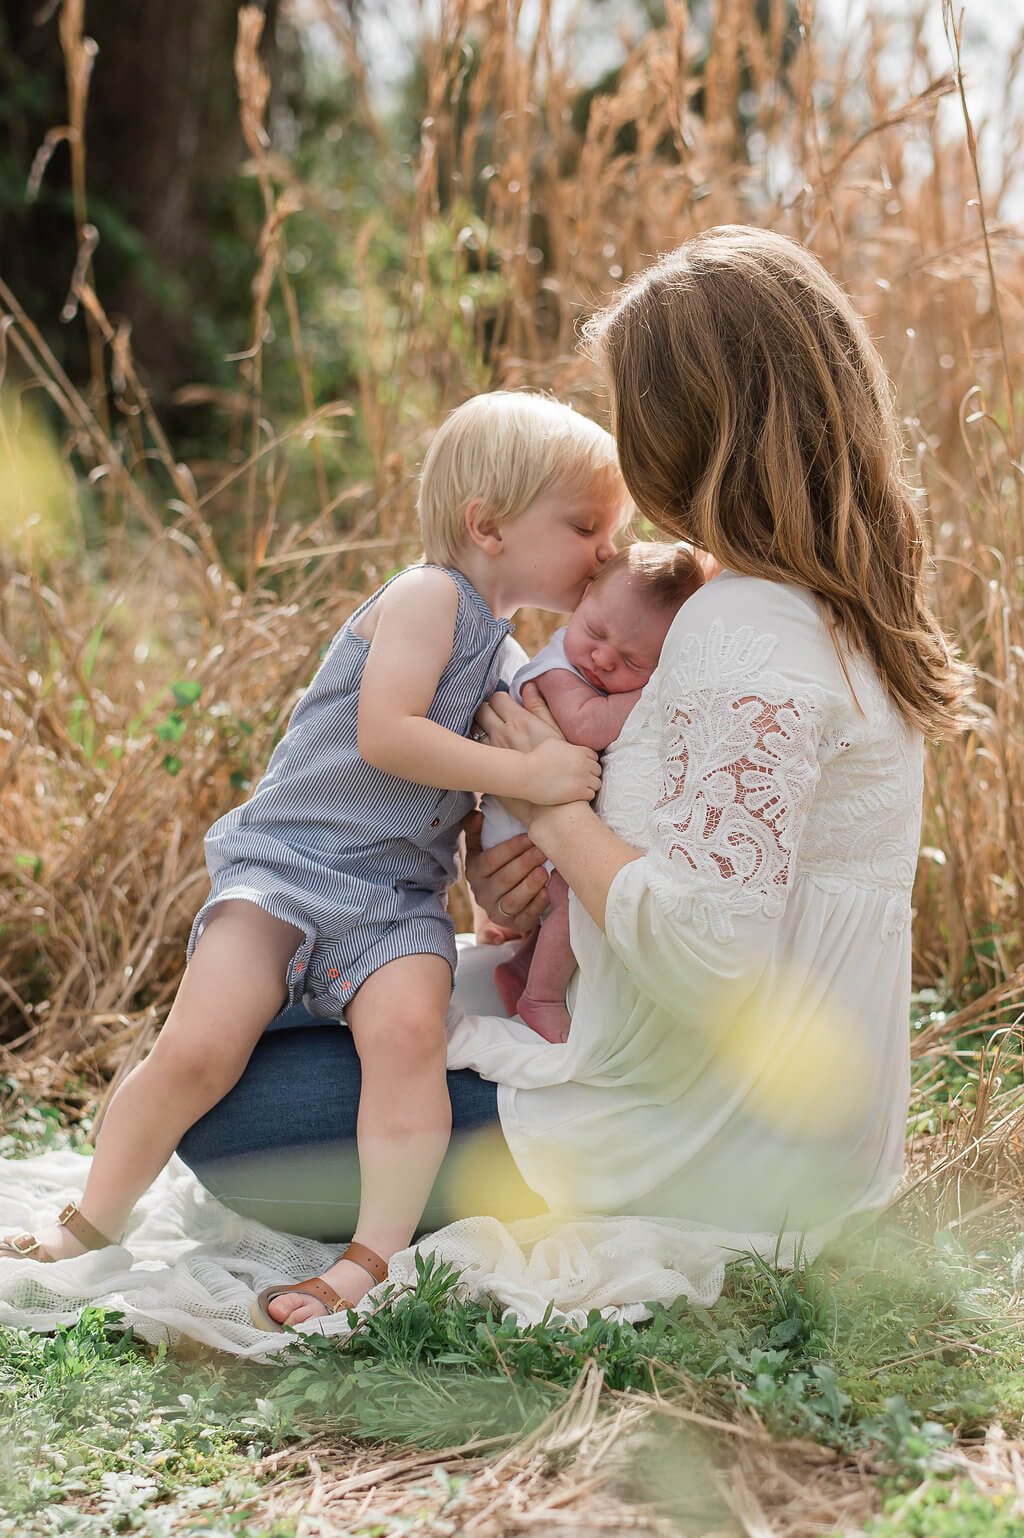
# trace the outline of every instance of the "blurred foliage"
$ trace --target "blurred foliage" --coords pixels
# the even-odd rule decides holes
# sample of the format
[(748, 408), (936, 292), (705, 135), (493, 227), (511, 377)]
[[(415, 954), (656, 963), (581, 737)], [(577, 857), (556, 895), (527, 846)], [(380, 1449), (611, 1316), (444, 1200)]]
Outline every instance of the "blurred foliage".
[[(579, 10), (546, 0), (533, 9), (448, 4), (430, 15), (383, 13), (341, 0), (285, 0), (262, 7), (207, 0), (121, 10), (108, 0), (32, 10), (0, 0), (0, 322), (5, 376), (0, 425), (22, 441), (0, 449), (0, 630), (17, 641), (0, 666), (0, 729), (18, 748), (5, 788), (0, 861), (4, 1031), (93, 1041), (106, 1014), (161, 1006), (173, 984), (202, 854), (198, 829), (246, 789), (334, 630), (358, 599), (419, 552), (415, 481), (433, 425), (465, 395), (495, 386), (548, 389), (601, 420), (608, 405), (595, 369), (579, 352), (579, 322), (655, 253), (712, 224), (763, 224), (806, 242), (853, 293), (897, 383), (907, 442), (934, 531), (936, 608), (979, 674), (975, 729), (929, 756), (924, 851), (915, 891), (915, 976), (961, 1003), (980, 997), (968, 1031), (1009, 1023), (985, 1007), (985, 991), (1012, 976), (1020, 953), (1020, 725), (1014, 674), (1020, 654), (1020, 508), (1006, 403), (1019, 395), (1000, 359), (1020, 356), (1014, 244), (1000, 194), (1015, 186), (1014, 55), (1006, 62), (1005, 119), (981, 125), (1006, 162), (988, 207), (992, 263), (979, 237), (975, 167), (946, 118), (956, 87), (918, 28), (874, 14), (844, 38), (794, 21), (792, 0), (588, 0)], [(949, 1046), (934, 1020), (919, 1080), (923, 1130), (947, 1125), (947, 1105), (927, 1074)], [(67, 143), (64, 56), (89, 77), (82, 142)], [(983, 1068), (967, 1057), (955, 1113), (987, 1105)], [(547, 620), (526, 615), (518, 632), (529, 648), (543, 641)], [(139, 921), (154, 943), (140, 968)], [(39, 420), (38, 452), (21, 424)]]
[[(127, 320), (146, 384), (182, 457), (222, 456), (223, 408), (237, 389), (265, 211), (234, 120), (236, 88), (232, 68), (235, 5), (182, 0), (173, 24), (151, 11), (126, 32), (122, 12), (108, 0), (91, 0), (84, 21), (96, 44), (87, 104), (88, 218), (96, 230), (95, 285), (113, 317)], [(395, 297), (407, 268), (413, 168), (431, 98), (428, 55), (410, 46), (407, 72), (384, 109), (362, 110), (360, 83), (321, 36), (270, 4), (263, 49), (272, 76), (271, 141), (289, 160), (289, 183), (298, 188), (302, 206), (287, 219), (285, 266), (295, 292), (315, 400), (352, 397), (358, 388), (365, 328), (357, 323), (369, 287)], [(29, 16), (9, 0), (0, 20), (0, 270), (73, 380), (90, 376), (85, 329), (61, 319), (76, 257), (75, 214), (66, 132), (65, 63), (58, 37), (59, 6)], [(429, 319), (444, 334), (475, 326), (480, 307), (492, 311), (500, 299), (499, 256), (487, 248), (486, 221), (499, 114), (495, 104), (473, 102), (473, 88), (481, 67), (481, 46), (461, 35), (445, 65), (458, 80), (450, 143), (459, 150), (472, 121), (472, 173), (463, 177), (439, 146), (439, 217), (429, 255), (450, 304)], [(272, 422), (294, 405), (295, 384), (292, 360), (268, 353), (261, 386), (265, 413)], [(614, 96), (623, 74), (616, 66), (574, 92), (570, 119), (581, 144), (595, 99)], [(798, 31), (795, 5), (759, 0), (753, 12), (765, 35), (782, 28), (788, 58)], [(748, 68), (736, 96), (737, 128), (744, 138), (754, 130)], [(287, 334), (288, 321), (276, 286), (268, 306), (266, 343)], [(475, 271), (461, 292), (445, 268), (460, 249), (473, 254)], [(534, 211), (529, 235), (541, 270), (550, 268), (545, 220)], [(631, 12), (639, 32), (665, 25), (665, 6), (655, 0)], [(690, 27), (710, 39), (712, 7), (706, 0), (693, 6)], [(156, 58), (177, 87), (145, 96)], [(636, 150), (637, 124), (630, 120), (619, 127), (615, 144), (624, 155)], [(198, 116), (192, 101), (200, 84), (226, 105)], [(592, 0), (592, 13), (610, 26), (622, 21), (623, 8)], [(678, 161), (678, 148), (666, 134), (658, 152)], [(693, 68), (702, 75), (711, 43), (706, 40)], [(703, 90), (696, 90), (687, 110), (703, 111)], [(190, 48), (175, 60), (175, 40), (187, 35)], [(484, 365), (494, 319), (484, 321)], [(544, 154), (533, 171), (544, 182)]]

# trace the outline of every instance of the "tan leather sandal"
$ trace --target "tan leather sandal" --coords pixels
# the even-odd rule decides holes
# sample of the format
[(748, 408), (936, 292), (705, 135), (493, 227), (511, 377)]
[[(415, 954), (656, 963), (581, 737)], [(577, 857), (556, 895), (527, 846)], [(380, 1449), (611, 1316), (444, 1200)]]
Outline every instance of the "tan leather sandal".
[[(330, 1315), (346, 1311), (356, 1306), (337, 1293), (320, 1275), (296, 1283), (272, 1285), (261, 1292), (250, 1309), (252, 1321), (260, 1330), (282, 1332), (286, 1327), (268, 1313), (269, 1304), (277, 1297), (290, 1293), (301, 1293), (311, 1296), (325, 1306)], [(369, 1248), (353, 1241), (338, 1259), (349, 1259), (368, 1273), (375, 1283), (383, 1282), (388, 1276), (388, 1263)]]
[[(66, 1228), (89, 1251), (97, 1250), (111, 1246), (114, 1242), (104, 1235), (85, 1218), (73, 1200), (67, 1204), (57, 1219), (58, 1223)], [(7, 1235), (0, 1242), (0, 1259), (14, 1259), (31, 1260), (42, 1263), (55, 1263), (64, 1257), (53, 1255), (33, 1234)]]

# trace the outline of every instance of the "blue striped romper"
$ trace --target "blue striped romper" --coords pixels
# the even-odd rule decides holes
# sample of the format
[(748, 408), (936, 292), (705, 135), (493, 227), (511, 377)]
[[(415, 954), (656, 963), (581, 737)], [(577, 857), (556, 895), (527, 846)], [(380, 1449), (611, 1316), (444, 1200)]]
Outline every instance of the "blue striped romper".
[[(322, 663), (295, 710), (251, 799), (221, 817), (206, 834), (205, 851), (212, 892), (195, 919), (188, 945), (189, 959), (216, 903), (245, 898), (302, 930), (305, 938), (289, 962), (286, 979), (290, 1004), (303, 998), (313, 1015), (336, 1020), (367, 977), (387, 962), (415, 953), (437, 954), (456, 967), (454, 929), (446, 910), (445, 890), (456, 877), (455, 848), (463, 818), (476, 802), (472, 793), (422, 786), (371, 766), (360, 755), (356, 741), (360, 682), (370, 643), (352, 630), (353, 623), (374, 603), (383, 587), (360, 606), (335, 636)], [(459, 589), (452, 652), (440, 679), (427, 718), (467, 736), (479, 704), (520, 667), (524, 653), (510, 637), (513, 625), (495, 617), (465, 575), (444, 567)]]

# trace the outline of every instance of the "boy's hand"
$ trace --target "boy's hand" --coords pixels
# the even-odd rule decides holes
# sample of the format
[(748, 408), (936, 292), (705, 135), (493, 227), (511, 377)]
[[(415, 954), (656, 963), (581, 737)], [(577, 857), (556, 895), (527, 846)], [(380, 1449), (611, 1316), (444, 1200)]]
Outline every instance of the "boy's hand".
[(522, 797), (536, 805), (554, 805), (575, 801), (591, 801), (600, 787), (601, 772), (597, 754), (592, 749), (578, 746), (552, 737), (541, 742), (524, 756), (523, 765), (524, 773)]

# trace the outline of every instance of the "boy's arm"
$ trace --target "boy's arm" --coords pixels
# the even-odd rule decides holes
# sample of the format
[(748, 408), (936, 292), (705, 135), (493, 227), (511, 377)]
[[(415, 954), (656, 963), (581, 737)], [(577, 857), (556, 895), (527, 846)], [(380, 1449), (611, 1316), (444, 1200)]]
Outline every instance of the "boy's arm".
[(591, 798), (600, 783), (596, 759), (553, 738), (529, 754), (491, 746), (464, 737), (427, 718), (440, 678), (451, 655), (458, 607), (458, 591), (452, 579), (435, 568), (408, 572), (377, 599), (376, 625), (364, 667), (358, 707), (358, 748), (363, 758), (377, 768), (423, 785), (520, 797), (542, 804)]
[(601, 751), (617, 737), (642, 691), (636, 690), (604, 696), (594, 689), (583, 679), (564, 669), (554, 669), (537, 677), (533, 680), (567, 740)]

